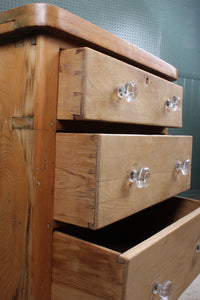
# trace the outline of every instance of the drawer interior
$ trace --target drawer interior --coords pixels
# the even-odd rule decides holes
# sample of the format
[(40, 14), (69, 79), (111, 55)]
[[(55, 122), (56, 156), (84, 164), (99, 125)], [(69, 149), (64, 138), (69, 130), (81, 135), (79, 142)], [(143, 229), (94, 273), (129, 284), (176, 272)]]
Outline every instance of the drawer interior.
[(145, 240), (149, 238), (161, 230), (168, 226), (200, 207), (200, 201), (196, 201), (178, 197), (174, 197), (153, 206), (120, 221), (112, 224), (101, 229), (95, 231), (83, 228), (68, 224), (64, 228), (55, 229), (62, 232), (76, 237), (84, 240), (113, 250), (121, 253), (126, 251)]

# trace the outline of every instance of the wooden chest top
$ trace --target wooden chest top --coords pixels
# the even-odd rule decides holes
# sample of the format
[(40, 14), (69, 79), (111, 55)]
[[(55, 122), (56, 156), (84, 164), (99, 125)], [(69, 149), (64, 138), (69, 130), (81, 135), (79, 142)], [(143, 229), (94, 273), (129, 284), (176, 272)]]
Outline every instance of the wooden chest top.
[(177, 72), (176, 68), (161, 59), (130, 43), (79, 17), (63, 9), (44, 3), (35, 3), (12, 9), (1, 13), (0, 14), (0, 37), (14, 35), (24, 35), (25, 32), (29, 32), (35, 30), (40, 30), (51, 32), (55, 35), (63, 38), (67, 38), (71, 37), (81, 42), (83, 47), (84, 42), (90, 43), (92, 47), (132, 64), (172, 81), (177, 80)]

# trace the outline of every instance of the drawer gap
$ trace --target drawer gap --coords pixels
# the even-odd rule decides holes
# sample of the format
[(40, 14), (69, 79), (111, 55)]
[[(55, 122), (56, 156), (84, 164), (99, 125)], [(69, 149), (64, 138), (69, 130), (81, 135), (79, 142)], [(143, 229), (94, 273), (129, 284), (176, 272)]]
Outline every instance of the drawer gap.
[(57, 120), (56, 125), (56, 131), (59, 132), (63, 132), (84, 133), (106, 133), (127, 134), (160, 134), (164, 135), (167, 134), (167, 128), (164, 127), (154, 126), (137, 125), (133, 124), (119, 123), (104, 122), (92, 121), (70, 120)]
[(95, 231), (68, 224), (64, 227), (59, 229), (58, 231), (71, 235), (84, 240), (110, 249), (121, 253), (126, 251), (140, 243), (149, 238), (161, 230), (170, 225), (181, 218), (185, 216), (200, 206), (200, 201), (190, 201), (186, 199), (182, 198), (174, 197), (160, 203), (152, 207), (146, 209), (120, 221)]

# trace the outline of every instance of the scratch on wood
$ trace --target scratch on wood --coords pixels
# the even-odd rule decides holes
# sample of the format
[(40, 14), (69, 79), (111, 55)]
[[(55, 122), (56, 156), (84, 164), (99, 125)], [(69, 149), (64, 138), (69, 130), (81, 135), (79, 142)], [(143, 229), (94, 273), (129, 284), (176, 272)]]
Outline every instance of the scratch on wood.
[(74, 74), (75, 76), (78, 75), (82, 74), (82, 71), (75, 71)]
[(59, 170), (61, 170), (71, 175), (79, 177), (83, 179), (84, 181), (86, 179), (85, 176), (84, 176), (81, 174), (75, 173), (71, 171), (66, 169), (67, 168), (55, 167)]
[(84, 51), (84, 48), (77, 48), (75, 54), (79, 54), (79, 53)]
[(74, 92), (74, 96), (78, 96), (82, 95), (82, 92)]
[(89, 172), (89, 174), (96, 174), (96, 170), (90, 169)]

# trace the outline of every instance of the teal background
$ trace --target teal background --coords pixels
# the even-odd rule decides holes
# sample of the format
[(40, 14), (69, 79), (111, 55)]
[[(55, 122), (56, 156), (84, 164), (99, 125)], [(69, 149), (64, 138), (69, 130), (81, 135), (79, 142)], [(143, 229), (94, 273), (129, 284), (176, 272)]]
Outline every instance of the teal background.
[[(179, 77), (178, 84), (182, 85), (184, 89), (183, 108), (183, 129), (169, 129), (169, 134), (188, 135), (193, 135), (193, 148), (192, 171), (191, 190), (186, 194), (193, 194), (200, 193), (200, 178), (199, 174), (200, 164), (200, 68), (200, 0), (70, 0), (66, 1), (62, 0), (50, 0), (41, 2), (49, 3), (66, 9), (79, 16), (136, 45), (144, 49), (174, 65), (178, 70)], [(40, 1), (10, 0), (0, 0), (0, 12), (5, 10), (30, 3), (38, 2)]]

